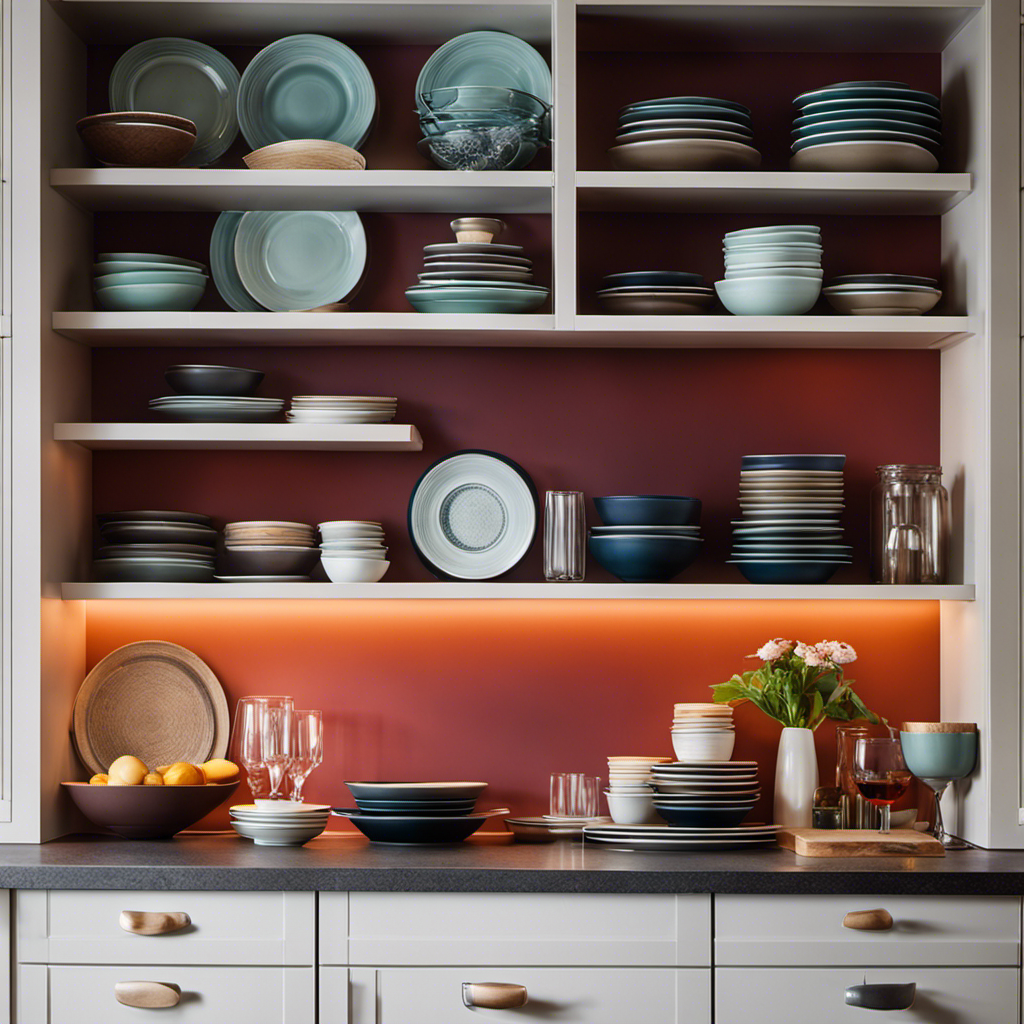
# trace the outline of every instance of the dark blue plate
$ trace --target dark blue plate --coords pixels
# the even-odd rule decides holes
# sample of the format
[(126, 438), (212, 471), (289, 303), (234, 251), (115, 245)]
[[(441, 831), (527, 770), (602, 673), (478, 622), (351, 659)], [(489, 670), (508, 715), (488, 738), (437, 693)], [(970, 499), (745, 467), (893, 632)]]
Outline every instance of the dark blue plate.
[(742, 823), (754, 805), (742, 805), (736, 808), (710, 808), (673, 806), (656, 800), (654, 805), (658, 814), (671, 824), (682, 826), (701, 828), (722, 827), (734, 827)]
[(937, 279), (921, 276), (894, 274), (849, 274), (837, 276), (829, 281), (828, 287), (845, 284), (918, 285), (925, 287), (938, 287)]
[(413, 816), (394, 817), (366, 815), (354, 809), (334, 809), (333, 813), (348, 818), (371, 842), (402, 845), (435, 845), (461, 842), (478, 830), (487, 819), (481, 815), (453, 817), (435, 817)]
[(751, 455), (742, 457), (742, 470), (784, 470), (839, 471), (844, 468), (846, 455), (796, 454), (786, 454), (784, 455)]
[(607, 275), (603, 278), (603, 287), (632, 286), (657, 286), (661, 285), (698, 286), (703, 284), (704, 280), (702, 275), (693, 273), (673, 271), (637, 271), (616, 273)]

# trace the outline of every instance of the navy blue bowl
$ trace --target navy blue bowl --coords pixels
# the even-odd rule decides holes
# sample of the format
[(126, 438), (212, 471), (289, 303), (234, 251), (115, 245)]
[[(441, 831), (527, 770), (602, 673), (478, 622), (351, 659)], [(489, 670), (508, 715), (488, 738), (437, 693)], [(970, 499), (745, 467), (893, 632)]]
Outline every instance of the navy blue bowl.
[(680, 537), (599, 536), (590, 535), (589, 550), (594, 559), (609, 572), (623, 581), (631, 583), (667, 582), (680, 574), (694, 562), (701, 550), (702, 541)]
[(742, 823), (754, 805), (742, 805), (737, 808), (703, 808), (695, 806), (687, 807), (674, 806), (656, 801), (654, 805), (658, 814), (671, 824), (695, 828), (734, 827)]
[(824, 584), (831, 578), (843, 563), (829, 562), (801, 562), (766, 561), (762, 562), (737, 562), (740, 573), (750, 582), (757, 584)]
[(742, 457), (742, 470), (798, 470), (821, 471), (838, 471), (844, 469), (846, 455), (839, 455), (796, 454), (794, 455), (754, 455)]
[(334, 813), (348, 818), (371, 842), (404, 845), (430, 845), (461, 842), (478, 830), (487, 819), (481, 815), (453, 817), (419, 817), (415, 816), (395, 817), (366, 815), (350, 809), (334, 809)]
[(624, 495), (595, 497), (594, 504), (605, 525), (641, 526), (646, 525), (660, 525), (671, 526), (699, 524), (702, 504), (700, 499), (679, 496), (657, 495)]
[(704, 284), (704, 278), (701, 274), (673, 271), (637, 271), (610, 274), (603, 278), (603, 287), (642, 286), (698, 286)]

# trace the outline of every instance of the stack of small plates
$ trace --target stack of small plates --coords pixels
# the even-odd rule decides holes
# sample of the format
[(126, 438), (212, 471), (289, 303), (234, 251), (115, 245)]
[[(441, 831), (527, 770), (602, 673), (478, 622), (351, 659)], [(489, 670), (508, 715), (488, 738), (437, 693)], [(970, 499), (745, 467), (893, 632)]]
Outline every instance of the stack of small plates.
[(329, 805), (302, 804), (284, 800), (271, 801), (261, 801), (259, 805), (251, 804), (235, 805), (230, 808), (231, 824), (235, 831), (242, 836), (253, 840), (255, 845), (270, 846), (301, 846), (318, 836), (325, 830), (330, 812)]
[(192, 311), (203, 296), (209, 278), (204, 264), (181, 257), (139, 252), (100, 253), (93, 265), (93, 282), (96, 305), (99, 310), (120, 311)]
[(604, 309), (612, 313), (659, 314), (692, 314), (706, 312), (715, 302), (714, 288), (705, 285), (702, 275), (675, 271), (638, 271), (607, 275), (603, 280), (603, 287), (596, 293)]
[(291, 399), (291, 407), (285, 416), (289, 422), (306, 423), (363, 424), (392, 422), (397, 412), (397, 398), (376, 396), (350, 396), (296, 396)]
[(842, 544), (843, 478), (844, 455), (753, 455), (742, 459), (740, 490), (741, 519), (734, 521), (732, 564), (737, 564), (742, 574), (752, 583), (794, 584), (827, 582), (841, 566), (852, 563), (851, 547)]
[(217, 577), (222, 581), (245, 582), (264, 582), (305, 581), (319, 559), (320, 553), (316, 544), (314, 527), (302, 523), (271, 521), (245, 521), (226, 524), (224, 531), (225, 548), (228, 560), (235, 571), (233, 576)]
[(654, 803), (656, 810), (670, 823), (690, 827), (737, 826), (754, 806), (761, 793), (756, 761), (723, 761), (685, 762), (659, 766), (652, 773), (656, 792)]
[(650, 792), (651, 770), (652, 765), (670, 762), (669, 757), (610, 756), (608, 760), (609, 791), (637, 792), (646, 793)]
[(680, 761), (718, 761), (727, 759), (732, 755), (735, 739), (735, 728), (733, 724), (733, 708), (726, 704), (692, 703), (680, 703), (675, 705), (672, 733), (673, 748)]
[(320, 547), (322, 566), (332, 582), (377, 582), (383, 577), (389, 567), (384, 531), (380, 523), (368, 521), (333, 521), (318, 524), (322, 540)]
[(629, 104), (619, 111), (616, 145), (608, 151), (613, 165), (622, 170), (711, 170), (754, 169), (760, 165), (761, 155), (753, 146), (750, 109), (734, 101), (705, 97), (682, 96), (641, 101)]
[(929, 311), (936, 305), (942, 295), (935, 278), (895, 274), (853, 274), (834, 278), (822, 291), (830, 305), (840, 313), (858, 315), (920, 315)]
[(560, 840), (570, 840), (574, 841), (582, 839), (586, 827), (593, 824), (606, 823), (612, 820), (606, 816), (589, 819), (578, 819), (558, 818), (548, 815), (537, 817), (511, 817), (505, 819), (506, 826), (514, 836), (516, 842), (536, 844), (543, 843), (550, 843)]
[(903, 83), (883, 81), (861, 81), (840, 83), (802, 94), (793, 101), (798, 110), (794, 123), (791, 169), (814, 171), (862, 171), (933, 172), (938, 169), (942, 142), (942, 124), (938, 98), (928, 93), (913, 89)]
[(753, 825), (737, 827), (691, 828), (668, 825), (611, 825), (591, 825), (584, 829), (584, 839), (602, 846), (631, 851), (690, 851), (762, 848), (775, 845), (779, 825)]
[(820, 228), (814, 225), (790, 224), (743, 229), (727, 233), (723, 240), (725, 278), (715, 284), (718, 294), (726, 308), (735, 315), (800, 315), (813, 307), (820, 293), (823, 274), (821, 263), (823, 249)]
[(188, 422), (260, 422), (276, 418), (284, 408), (284, 400), (275, 398), (223, 396), (214, 397), (198, 395), (175, 395), (151, 399), (148, 405), (151, 409), (171, 418)]
[(102, 546), (98, 549), (94, 563), (94, 577), (101, 582), (212, 582), (214, 570), (216, 530), (211, 526), (211, 517), (196, 513), (146, 510), (110, 513), (97, 516)]

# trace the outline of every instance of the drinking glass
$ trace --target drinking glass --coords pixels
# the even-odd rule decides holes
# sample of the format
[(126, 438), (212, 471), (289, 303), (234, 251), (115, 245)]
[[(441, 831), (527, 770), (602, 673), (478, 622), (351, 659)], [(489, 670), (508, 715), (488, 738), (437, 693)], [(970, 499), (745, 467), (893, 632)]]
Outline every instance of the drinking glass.
[(302, 803), (302, 791), (305, 781), (314, 769), (322, 763), (323, 745), (322, 712), (318, 710), (295, 710), (292, 717), (293, 745), (293, 754), (287, 769), (292, 788), (290, 799), (296, 802)]
[(589, 818), (598, 816), (600, 785), (600, 778), (590, 777), (582, 773), (552, 773), (550, 783), (550, 816), (557, 817)]
[(547, 581), (582, 581), (585, 577), (585, 551), (586, 529), (583, 493), (578, 491), (548, 491), (546, 495), (544, 530), (544, 576)]
[(268, 770), (270, 789), (269, 800), (282, 799), (281, 785), (293, 756), (293, 723), (294, 711), (292, 702), (289, 697), (287, 704), (272, 704), (264, 702), (258, 705), (257, 715), (260, 725), (260, 743), (262, 760)]
[(836, 785), (841, 789), (840, 808), (841, 829), (876, 829), (881, 817), (879, 808), (867, 802), (860, 793), (853, 778), (854, 757), (857, 739), (871, 737), (872, 731), (864, 725), (848, 724), (841, 724), (836, 727), (837, 758), (836, 773)]
[(859, 738), (856, 744), (853, 771), (854, 781), (864, 798), (881, 809), (880, 833), (888, 833), (890, 829), (890, 806), (903, 795), (909, 787), (912, 777), (904, 761), (899, 738), (893, 737), (879, 738)]
[(236, 706), (229, 746), (229, 758), (246, 770), (248, 785), (254, 799), (266, 799), (270, 791), (270, 780), (262, 750), (262, 734), (261, 709), (268, 704), (291, 707), (292, 698), (280, 696), (247, 696), (239, 699)]

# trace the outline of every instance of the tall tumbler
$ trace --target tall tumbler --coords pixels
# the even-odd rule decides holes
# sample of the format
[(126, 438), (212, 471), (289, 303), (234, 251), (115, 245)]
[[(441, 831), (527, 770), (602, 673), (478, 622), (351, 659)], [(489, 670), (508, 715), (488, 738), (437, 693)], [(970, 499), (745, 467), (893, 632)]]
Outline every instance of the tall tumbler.
[(548, 491), (546, 495), (544, 534), (544, 574), (547, 581), (582, 581), (585, 576), (585, 557), (586, 529), (583, 493), (578, 491)]
[(950, 539), (948, 496), (941, 482), (941, 466), (919, 465), (886, 465), (877, 467), (878, 481), (871, 493), (871, 553), (873, 582), (890, 584), (939, 584), (947, 582)]

